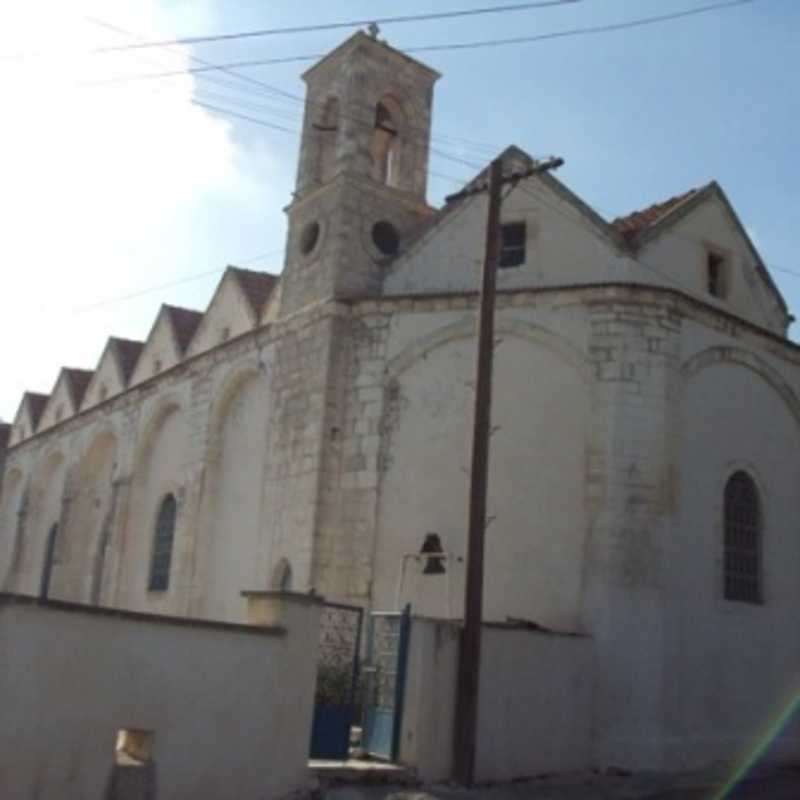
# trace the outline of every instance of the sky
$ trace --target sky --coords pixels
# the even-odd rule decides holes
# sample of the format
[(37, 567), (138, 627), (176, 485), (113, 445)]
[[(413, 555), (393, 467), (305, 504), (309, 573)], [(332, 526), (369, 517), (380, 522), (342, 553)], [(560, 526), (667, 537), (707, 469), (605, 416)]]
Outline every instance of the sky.
[[(97, 53), (110, 45), (509, 4), (508, 0), (339, 0), (325, 3), (299, 0), (31, 0), (6, 8), (0, 38), (0, 93), (5, 107), (0, 130), (0, 205), (2, 264), (0, 419), (12, 420), (24, 390), (51, 392), (61, 366), (94, 368), (109, 335), (145, 339), (163, 301), (204, 310), (226, 264), (278, 272), (282, 265), (286, 207), (294, 184), (303, 103), (301, 77), (310, 60), (235, 69), (250, 80), (223, 72), (185, 73), (203, 61), (215, 64), (320, 54), (332, 49), (358, 28)], [(800, 118), (800, 4), (794, 0), (752, 0), (747, 3), (639, 28), (495, 47), (413, 53), (443, 75), (435, 90), (434, 122), (429, 201), (435, 204), (512, 142), (536, 156), (559, 155), (567, 161), (557, 176), (607, 220), (716, 179), (727, 193), (792, 310), (800, 317), (800, 275), (798, 209)], [(527, 36), (616, 23), (707, 6), (715, 0), (580, 0), (557, 7), (447, 20), (383, 25), (380, 36), (399, 49)]]

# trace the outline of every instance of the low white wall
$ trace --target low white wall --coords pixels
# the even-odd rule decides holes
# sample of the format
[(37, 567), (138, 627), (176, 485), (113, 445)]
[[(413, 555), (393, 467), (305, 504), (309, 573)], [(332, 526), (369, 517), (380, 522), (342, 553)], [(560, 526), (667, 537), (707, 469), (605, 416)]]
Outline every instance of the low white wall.
[(399, 758), (400, 762), (415, 769), (417, 777), (425, 783), (451, 778), (452, 766), (455, 696), (457, 677), (460, 626), (456, 623), (438, 620), (416, 618), (412, 620), (409, 645)]
[[(515, 626), (487, 625), (483, 629), (475, 777), (477, 781), (502, 781), (544, 773), (589, 768), (592, 760), (592, 696), (594, 677), (594, 652), (591, 638), (548, 633)], [(414, 769), (422, 782), (443, 780), (452, 777), (453, 736), (460, 625), (452, 622), (417, 618), (412, 621), (399, 760)]]
[(594, 657), (592, 640), (588, 637), (553, 634), (522, 628), (486, 626), (483, 631), (475, 774), (478, 781), (498, 781), (531, 776), (543, 773), (575, 770), (590, 767), (592, 755), (592, 693), (594, 678)]
[(0, 630), (2, 721), (0, 728), (0, 796), (17, 799), (103, 798), (114, 766), (116, 733), (121, 727), (153, 731), (157, 799), (270, 800), (306, 786), (320, 607), (306, 602), (292, 611), (290, 629), (241, 626), (164, 618), (57, 603), (40, 604), (30, 599), (0, 595)]

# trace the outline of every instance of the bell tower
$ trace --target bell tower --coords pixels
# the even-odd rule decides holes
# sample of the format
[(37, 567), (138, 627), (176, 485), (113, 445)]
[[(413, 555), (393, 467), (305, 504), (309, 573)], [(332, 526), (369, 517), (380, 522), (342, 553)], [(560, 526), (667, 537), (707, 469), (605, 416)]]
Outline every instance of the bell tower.
[(422, 219), (432, 212), (425, 200), (433, 86), (440, 74), (363, 32), (358, 32), (303, 74), (307, 91), (296, 187), (292, 203), (287, 209), (289, 224), (282, 293), (282, 313), (291, 313), (310, 304), (334, 297), (357, 296), (379, 293), (386, 264), (402, 250), (404, 237)]

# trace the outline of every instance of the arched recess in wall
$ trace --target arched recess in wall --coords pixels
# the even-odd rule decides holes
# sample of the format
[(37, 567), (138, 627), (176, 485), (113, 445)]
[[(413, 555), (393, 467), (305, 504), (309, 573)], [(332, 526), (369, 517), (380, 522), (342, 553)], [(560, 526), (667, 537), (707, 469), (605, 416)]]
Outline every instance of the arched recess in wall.
[[(758, 532), (764, 560), (756, 597), (763, 596), (768, 606), (780, 584), (794, 580), (795, 564), (800, 552), (794, 524), (800, 510), (797, 487), (800, 483), (800, 463), (796, 457), (800, 446), (800, 403), (794, 390), (776, 369), (763, 358), (740, 347), (712, 347), (693, 356), (682, 365), (677, 434), (674, 438), (675, 502), (665, 580), (677, 616), (688, 630), (708, 624), (725, 596), (726, 486), (731, 476), (739, 472), (746, 473), (758, 489), (760, 526)], [(686, 685), (695, 685), (694, 677), (710, 654), (699, 647), (680, 656), (685, 662)], [(702, 688), (707, 694), (716, 690), (711, 680)], [(728, 642), (733, 653), (737, 644), (732, 637)]]
[(272, 576), (270, 584), (270, 589), (276, 591), (287, 592), (292, 591), (293, 585), (293, 575), (290, 562), (285, 558), (281, 558), (273, 570)]
[[(182, 499), (186, 488), (189, 453), (189, 436), (184, 411), (174, 398), (166, 397), (155, 409), (145, 427), (137, 451), (127, 512), (126, 531), (117, 591), (118, 602), (129, 607), (174, 612), (182, 610), (182, 599), (174, 593), (183, 583), (176, 577), (184, 568), (181, 551), (189, 548), (181, 543), (181, 532), (191, 530), (181, 524), (186, 515)], [(178, 516), (175, 532), (175, 550), (171, 563), (171, 578), (167, 592), (148, 592), (153, 540), (153, 526), (164, 498), (167, 494), (174, 494), (181, 510)]]
[(788, 383), (775, 368), (758, 355), (739, 347), (717, 346), (699, 352), (685, 362), (681, 367), (681, 373), (685, 384), (703, 370), (715, 365), (731, 364), (740, 366), (752, 371), (768, 384), (784, 402), (787, 408), (800, 425), (800, 399)]
[(11, 588), (8, 582), (20, 544), (19, 539), (21, 528), (24, 524), (24, 498), (25, 488), (23, 471), (18, 468), (10, 468), (3, 479), (2, 490), (0, 494), (0, 589), (6, 590)]
[[(584, 383), (591, 384), (593, 375), (592, 367), (583, 352), (567, 339), (543, 327), (523, 320), (506, 318), (496, 321), (495, 329), (498, 337), (509, 336), (527, 340), (534, 344), (551, 350), (568, 363), (580, 374)], [(391, 381), (412, 366), (418, 360), (427, 358), (431, 353), (447, 343), (462, 340), (475, 341), (475, 324), (473, 319), (467, 318), (443, 327), (411, 343), (389, 361), (385, 370), (387, 381)]]
[(340, 122), (339, 117), (340, 102), (337, 97), (333, 96), (326, 99), (317, 122), (313, 122), (314, 132), (314, 139), (316, 143), (315, 163), (314, 168), (315, 178), (318, 183), (326, 183), (331, 180), (335, 173)]
[[(588, 526), (585, 491), (592, 371), (580, 350), (562, 337), (518, 318), (499, 321), (494, 379), (492, 455), (490, 465), (489, 512), (494, 518), (487, 538), (485, 611), (488, 619), (504, 619), (508, 615), (532, 619), (546, 626), (570, 630), (579, 625), (584, 557)], [(444, 574), (422, 574), (421, 568), (408, 567), (398, 605), (411, 601), (421, 614), (460, 616), (463, 593), (466, 519), (472, 394), (468, 386), (474, 377), (475, 349), (474, 320), (466, 319), (443, 328), (410, 345), (388, 364), (382, 430), (375, 572), (375, 606), (391, 608), (398, 607), (397, 588), (405, 555), (419, 552), (427, 535), (436, 533), (451, 559)]]
[(262, 509), (270, 411), (267, 381), (261, 372), (249, 369), (234, 376), (220, 394), (220, 399), (213, 410), (210, 431), (206, 508), (208, 519), (204, 586), (205, 592), (204, 609), (207, 617), (240, 622), (245, 609), (240, 591), (262, 588), (267, 581), (258, 575), (264, 570), (269, 522)]
[(118, 447), (117, 436), (110, 430), (102, 430), (94, 436), (75, 468), (72, 495), (68, 516), (62, 523), (58, 546), (59, 558), (52, 571), (51, 588), (60, 598), (78, 602), (98, 602), (106, 549), (110, 535), (116, 501), (116, 490), (114, 484)]
[(411, 128), (408, 106), (392, 94), (386, 94), (376, 104), (371, 146), (372, 168), (372, 176), (374, 180), (392, 187), (401, 188), (409, 188), (401, 185), (405, 167), (409, 158), (409, 150), (413, 145), (408, 134)]
[[(21, 541), (20, 553), (17, 562), (19, 566), (16, 571), (15, 582), (17, 591), (35, 594), (39, 591), (49, 534), (54, 524), (60, 523), (65, 507), (65, 495), (67, 471), (66, 460), (61, 452), (56, 451), (45, 455), (33, 474), (29, 492), (25, 528)], [(57, 563), (61, 553), (57, 549), (53, 555), (53, 563)], [(53, 591), (50, 597), (57, 597)]]

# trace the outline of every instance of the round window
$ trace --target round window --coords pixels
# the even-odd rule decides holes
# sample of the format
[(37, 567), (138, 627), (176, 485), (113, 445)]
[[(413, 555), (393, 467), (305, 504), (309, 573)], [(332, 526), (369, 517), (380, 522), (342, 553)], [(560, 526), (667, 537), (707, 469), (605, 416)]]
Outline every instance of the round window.
[(372, 227), (372, 238), (374, 243), (377, 248), (383, 255), (390, 256), (396, 254), (399, 248), (400, 239), (397, 229), (390, 223), (386, 221), (379, 221)]
[(300, 249), (302, 254), (307, 256), (311, 254), (315, 248), (319, 239), (320, 231), (320, 226), (318, 222), (312, 221), (306, 225), (301, 234), (300, 241)]

